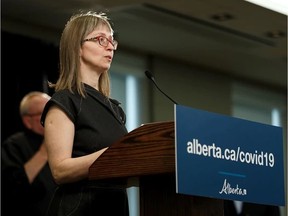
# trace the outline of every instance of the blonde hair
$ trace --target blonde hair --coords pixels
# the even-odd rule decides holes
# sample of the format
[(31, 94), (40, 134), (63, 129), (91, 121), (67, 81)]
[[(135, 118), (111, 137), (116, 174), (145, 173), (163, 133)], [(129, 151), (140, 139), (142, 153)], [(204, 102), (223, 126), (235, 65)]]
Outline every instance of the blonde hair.
[[(83, 39), (90, 33), (95, 30), (98, 26), (103, 25), (107, 26), (111, 31), (113, 35), (113, 30), (105, 13), (98, 13), (90, 11), (84, 13), (80, 13), (72, 16), (65, 26), (61, 37), (60, 44), (59, 55), (60, 59), (60, 75), (55, 85), (50, 83), (50, 86), (55, 87), (55, 91), (66, 89), (73, 93), (74, 89), (81, 95), (85, 98), (85, 90), (81, 78), (79, 71), (80, 65), (80, 58), (79, 53), (82, 43)], [(106, 73), (102, 73), (99, 79), (99, 91), (106, 96), (109, 97), (110, 93), (110, 81), (108, 71)]]
[(22, 99), (20, 103), (19, 110), (20, 116), (23, 116), (28, 114), (29, 113), (29, 109), (31, 105), (31, 103), (30, 103), (32, 98), (36, 97), (40, 97), (47, 98), (49, 101), (50, 97), (48, 94), (41, 92), (37, 91), (33, 91), (25, 95)]

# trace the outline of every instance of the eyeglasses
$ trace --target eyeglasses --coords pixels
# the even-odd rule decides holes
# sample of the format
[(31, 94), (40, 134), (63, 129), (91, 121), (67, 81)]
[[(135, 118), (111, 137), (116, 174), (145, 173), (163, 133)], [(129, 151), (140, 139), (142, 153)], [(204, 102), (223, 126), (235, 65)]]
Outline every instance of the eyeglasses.
[(103, 36), (96, 36), (98, 37), (94, 37), (87, 39), (85, 39), (81, 42), (83, 43), (87, 41), (96, 41), (94, 42), (98, 41), (99, 45), (100, 45), (106, 48), (109, 44), (110, 42), (114, 48), (114, 50), (116, 50), (118, 45), (118, 42), (115, 40), (111, 40)]

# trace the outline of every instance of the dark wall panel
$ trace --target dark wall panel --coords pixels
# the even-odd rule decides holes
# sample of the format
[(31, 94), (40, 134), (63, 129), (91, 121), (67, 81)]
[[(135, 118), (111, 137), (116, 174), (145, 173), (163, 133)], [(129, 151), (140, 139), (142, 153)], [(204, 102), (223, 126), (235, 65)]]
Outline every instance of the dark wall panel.
[(26, 37), (19, 35), (1, 31), (1, 142), (11, 134), (22, 129), (22, 123), (19, 114), (19, 109), (18, 109), (21, 98), (27, 93), (34, 90), (43, 91), (51, 95), (53, 93), (52, 89), (47, 89), (47, 80), (54, 82), (58, 75), (58, 47), (40, 40)]

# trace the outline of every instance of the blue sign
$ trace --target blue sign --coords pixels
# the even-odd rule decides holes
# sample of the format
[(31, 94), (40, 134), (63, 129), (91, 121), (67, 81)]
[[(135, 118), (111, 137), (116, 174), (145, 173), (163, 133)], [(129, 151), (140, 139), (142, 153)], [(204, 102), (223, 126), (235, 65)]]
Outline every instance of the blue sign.
[(256, 203), (281, 206), (285, 206), (284, 177), (283, 146), (283, 141), (282, 128), (241, 119), (194, 109), (179, 105), (175, 105), (175, 124), (176, 178), (176, 192), (182, 194), (192, 195)]

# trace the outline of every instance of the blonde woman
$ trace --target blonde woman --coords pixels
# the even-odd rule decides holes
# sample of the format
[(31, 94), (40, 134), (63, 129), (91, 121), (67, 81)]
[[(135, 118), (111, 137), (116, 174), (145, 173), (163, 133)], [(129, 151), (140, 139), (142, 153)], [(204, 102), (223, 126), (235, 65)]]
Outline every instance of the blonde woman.
[(51, 204), (48, 215), (59, 216), (68, 215), (72, 216), (107, 215), (120, 216), (129, 214), (125, 188), (105, 182), (92, 182), (87, 180), (89, 167), (110, 145), (127, 133), (125, 125), (125, 115), (118, 101), (109, 98), (110, 94), (110, 83), (108, 73), (118, 44), (113, 35), (113, 30), (108, 18), (104, 13), (89, 12), (81, 13), (72, 16), (65, 26), (60, 42), (60, 76), (56, 83), (51, 85), (55, 88), (55, 93), (45, 107), (42, 117), (42, 123), (45, 129), (45, 141), (47, 148), (49, 162), (55, 182), (59, 185)]

